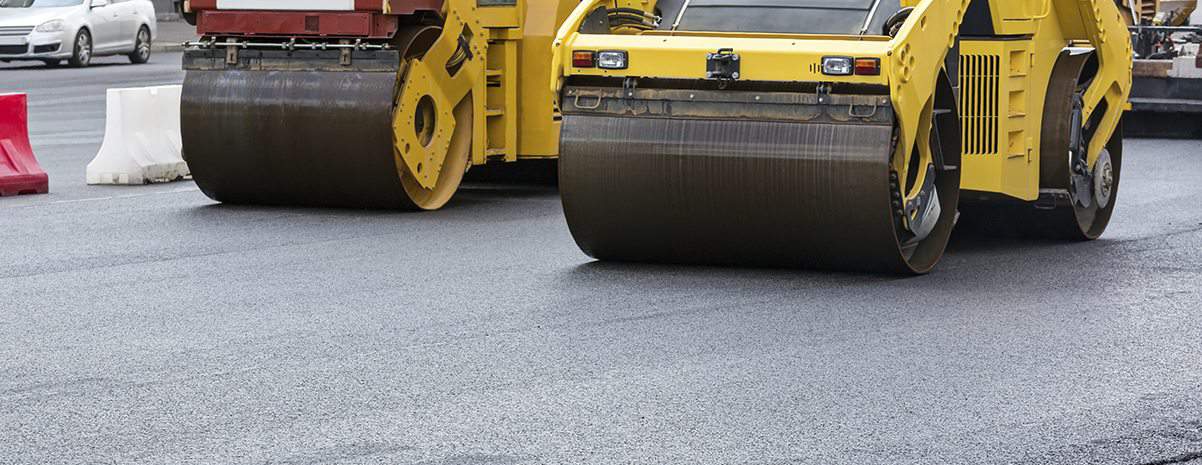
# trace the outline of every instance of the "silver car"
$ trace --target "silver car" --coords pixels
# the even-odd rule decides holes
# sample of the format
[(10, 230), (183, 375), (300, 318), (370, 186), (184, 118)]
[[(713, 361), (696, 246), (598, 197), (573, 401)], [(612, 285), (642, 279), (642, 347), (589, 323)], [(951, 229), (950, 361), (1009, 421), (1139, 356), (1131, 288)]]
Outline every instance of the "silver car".
[(158, 31), (152, 0), (0, 0), (0, 61), (25, 60), (40, 60), (53, 67), (66, 60), (75, 67), (87, 66), (94, 56), (126, 54), (132, 63), (145, 63), (150, 59), (151, 41)]

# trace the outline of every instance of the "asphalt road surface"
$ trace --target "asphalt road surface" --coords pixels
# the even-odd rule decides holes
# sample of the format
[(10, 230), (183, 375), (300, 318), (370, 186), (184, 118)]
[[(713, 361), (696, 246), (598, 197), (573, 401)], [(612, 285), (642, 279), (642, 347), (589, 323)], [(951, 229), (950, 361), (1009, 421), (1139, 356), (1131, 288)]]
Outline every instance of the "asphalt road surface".
[(0, 66), (0, 90), (30, 92), (34, 149), (52, 177), (52, 194), (0, 199), (0, 463), (7, 464), (701, 464), (1202, 464), (1202, 152), (1197, 141), (1129, 140), (1120, 204), (1111, 231), (1099, 242), (1079, 244), (1042, 243), (960, 236), (936, 274), (915, 278), (773, 270), (595, 264), (575, 248), (553, 187), (473, 185), (443, 211), (425, 214), (222, 206), (207, 199), (189, 182), (135, 187), (85, 187), (84, 168), (102, 141), (105, 88), (180, 82), (179, 55), (160, 55), (148, 66), (114, 64), (82, 70)]

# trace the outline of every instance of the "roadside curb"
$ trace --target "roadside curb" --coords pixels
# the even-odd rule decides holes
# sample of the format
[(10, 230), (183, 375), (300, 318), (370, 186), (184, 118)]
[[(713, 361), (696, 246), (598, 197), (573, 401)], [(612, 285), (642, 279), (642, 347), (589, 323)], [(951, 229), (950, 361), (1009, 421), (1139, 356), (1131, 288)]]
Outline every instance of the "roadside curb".
[(176, 43), (162, 44), (156, 44), (151, 45), (152, 52), (161, 52), (165, 53), (176, 52), (180, 52), (184, 51), (184, 45)]
[(195, 26), (188, 24), (176, 15), (171, 15), (172, 20), (164, 20), (161, 16), (158, 26), (157, 33), (155, 39), (152, 43), (152, 52), (180, 52), (184, 50), (183, 43), (189, 41), (195, 41), (199, 38)]

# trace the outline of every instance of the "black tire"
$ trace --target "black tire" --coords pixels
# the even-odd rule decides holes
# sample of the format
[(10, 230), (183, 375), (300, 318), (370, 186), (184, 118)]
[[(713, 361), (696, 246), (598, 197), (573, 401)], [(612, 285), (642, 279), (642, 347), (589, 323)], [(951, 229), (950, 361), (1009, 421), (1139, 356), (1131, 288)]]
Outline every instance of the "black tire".
[(135, 49), (128, 56), (131, 63), (136, 64), (144, 64), (150, 60), (152, 40), (149, 29), (145, 26), (141, 26), (135, 38)]
[(70, 66), (79, 68), (88, 66), (92, 57), (93, 47), (92, 37), (87, 29), (81, 29), (77, 34), (73, 43), (73, 52), (71, 57), (68, 61)]

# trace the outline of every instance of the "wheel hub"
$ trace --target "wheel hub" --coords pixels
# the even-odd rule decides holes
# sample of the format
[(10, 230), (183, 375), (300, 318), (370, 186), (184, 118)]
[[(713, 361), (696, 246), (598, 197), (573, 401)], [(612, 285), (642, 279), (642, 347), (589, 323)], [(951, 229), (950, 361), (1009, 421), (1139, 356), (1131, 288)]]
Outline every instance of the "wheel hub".
[(1109, 206), (1113, 192), (1114, 183), (1113, 166), (1109, 151), (1104, 149), (1096, 162), (1092, 178), (1093, 182), (1094, 197), (1097, 203), (1099, 208), (1105, 208)]
[(81, 35), (76, 44), (79, 51), (78, 54), (80, 61), (86, 63), (90, 58), (91, 51), (89, 42), (85, 36)]
[(908, 230), (913, 236), (904, 242), (911, 244), (920, 242), (928, 237), (935, 228), (942, 213), (940, 202), (935, 183), (937, 174), (934, 165), (928, 164), (923, 184), (917, 195), (912, 200), (904, 201), (897, 187), (897, 173), (891, 173), (890, 179), (894, 200), (894, 206), (902, 220), (901, 224), (902, 228)]

